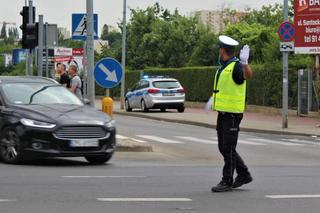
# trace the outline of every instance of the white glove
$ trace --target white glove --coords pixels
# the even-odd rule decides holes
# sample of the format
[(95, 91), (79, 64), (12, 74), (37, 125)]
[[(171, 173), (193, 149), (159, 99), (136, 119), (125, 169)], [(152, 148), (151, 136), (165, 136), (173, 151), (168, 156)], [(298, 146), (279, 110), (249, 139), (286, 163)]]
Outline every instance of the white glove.
[(248, 63), (248, 61), (250, 53), (250, 47), (247, 45), (245, 45), (240, 52), (240, 62), (245, 65), (249, 64)]
[(212, 108), (212, 97), (210, 97), (210, 98), (206, 104), (205, 109), (205, 110), (208, 114), (211, 110)]

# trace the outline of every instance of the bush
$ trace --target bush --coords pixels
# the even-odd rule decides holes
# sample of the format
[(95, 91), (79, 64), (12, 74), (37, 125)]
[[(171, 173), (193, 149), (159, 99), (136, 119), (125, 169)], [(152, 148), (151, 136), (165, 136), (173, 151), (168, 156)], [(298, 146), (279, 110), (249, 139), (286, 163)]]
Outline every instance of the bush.
[[(273, 64), (254, 64), (252, 67), (254, 74), (252, 79), (248, 80), (247, 87), (247, 103), (251, 105), (270, 106), (280, 108), (282, 105), (282, 62), (276, 62)], [(203, 102), (207, 101), (212, 94), (214, 77), (216, 68), (212, 67), (187, 67), (185, 68), (149, 68), (144, 71), (144, 75), (163, 76), (169, 76), (177, 79), (182, 84), (186, 91), (186, 97), (187, 101)], [(297, 70), (300, 68), (292, 66), (289, 72), (289, 107), (293, 109), (297, 107)], [(126, 71), (126, 89), (132, 88), (135, 83), (140, 79), (140, 71)], [(117, 87), (110, 90), (111, 96), (114, 97), (120, 97), (120, 86)], [(96, 90), (97, 95), (104, 95), (105, 91), (97, 85)]]

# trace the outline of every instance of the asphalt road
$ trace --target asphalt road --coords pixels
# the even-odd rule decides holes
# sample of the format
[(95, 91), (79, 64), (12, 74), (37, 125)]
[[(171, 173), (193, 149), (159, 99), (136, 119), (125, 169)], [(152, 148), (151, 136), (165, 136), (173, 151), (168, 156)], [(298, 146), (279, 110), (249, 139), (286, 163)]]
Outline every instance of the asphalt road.
[(320, 190), (320, 142), (317, 138), (241, 133), (238, 150), (247, 163), (254, 178), (254, 182), (234, 191), (226, 193), (211, 193), (210, 187), (220, 181), (222, 160), (217, 150), (215, 130), (206, 128), (141, 119), (129, 117), (115, 116), (117, 123), (119, 137), (132, 139), (144, 143), (152, 144), (155, 152), (141, 153), (117, 153), (110, 163), (102, 166), (91, 166), (83, 158), (69, 159), (52, 159), (29, 162), (23, 165), (7, 165), (0, 162), (0, 213), (90, 213), (136, 213), (189, 212), (210, 213), (214, 212), (231, 213), (284, 213), (319, 212)]

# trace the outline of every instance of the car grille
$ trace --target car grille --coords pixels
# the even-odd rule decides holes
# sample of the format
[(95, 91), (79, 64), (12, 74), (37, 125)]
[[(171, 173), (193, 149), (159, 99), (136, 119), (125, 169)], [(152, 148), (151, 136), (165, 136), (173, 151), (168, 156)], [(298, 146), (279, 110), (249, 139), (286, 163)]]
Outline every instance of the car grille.
[(73, 126), (71, 127), (64, 127), (57, 130), (54, 134), (55, 137), (61, 139), (86, 139), (101, 138), (105, 138), (107, 134), (107, 133), (102, 127), (98, 126)]

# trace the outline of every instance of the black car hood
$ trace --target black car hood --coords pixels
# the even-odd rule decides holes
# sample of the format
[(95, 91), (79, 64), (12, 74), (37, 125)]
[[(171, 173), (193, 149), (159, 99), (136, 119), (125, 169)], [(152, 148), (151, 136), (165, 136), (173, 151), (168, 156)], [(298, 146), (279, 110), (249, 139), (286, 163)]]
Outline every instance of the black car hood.
[(112, 121), (110, 117), (94, 108), (89, 106), (65, 105), (56, 104), (52, 105), (39, 105), (33, 104), (35, 105), (16, 105), (12, 108), (23, 117), (30, 119), (38, 120), (51, 123), (57, 123), (75, 125), (75, 124), (102, 125), (106, 122)]

